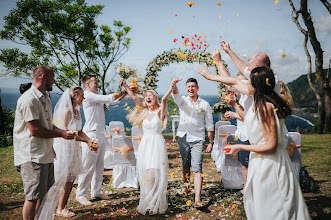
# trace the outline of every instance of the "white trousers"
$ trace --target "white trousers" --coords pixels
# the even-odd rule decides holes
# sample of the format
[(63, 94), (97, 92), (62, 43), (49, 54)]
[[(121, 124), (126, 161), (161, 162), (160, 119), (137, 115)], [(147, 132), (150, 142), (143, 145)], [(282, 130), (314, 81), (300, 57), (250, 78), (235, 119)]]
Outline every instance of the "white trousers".
[(101, 194), (101, 190), (103, 179), (104, 161), (104, 157), (106, 146), (106, 142), (104, 133), (94, 131), (85, 132), (87, 136), (98, 140), (99, 147), (97, 152), (89, 150), (87, 143), (82, 143), (82, 159), (84, 170), (79, 176), (78, 181), (78, 187), (76, 193), (76, 198), (80, 198), (87, 197), (88, 191), (91, 184), (91, 198), (96, 197)]

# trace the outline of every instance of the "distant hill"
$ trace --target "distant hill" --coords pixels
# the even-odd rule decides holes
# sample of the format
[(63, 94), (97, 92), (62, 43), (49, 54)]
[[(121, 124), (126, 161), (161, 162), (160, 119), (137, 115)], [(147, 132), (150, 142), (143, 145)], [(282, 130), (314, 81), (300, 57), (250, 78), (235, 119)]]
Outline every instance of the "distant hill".
[[(315, 113), (316, 111), (317, 113), (317, 101), (315, 96), (308, 83), (307, 74), (301, 76), (295, 80), (287, 84), (290, 90), (291, 90), (295, 108), (313, 108)], [(317, 84), (315, 73), (312, 73), (312, 80), (314, 84)], [(324, 69), (324, 73), (326, 73), (328, 69)]]

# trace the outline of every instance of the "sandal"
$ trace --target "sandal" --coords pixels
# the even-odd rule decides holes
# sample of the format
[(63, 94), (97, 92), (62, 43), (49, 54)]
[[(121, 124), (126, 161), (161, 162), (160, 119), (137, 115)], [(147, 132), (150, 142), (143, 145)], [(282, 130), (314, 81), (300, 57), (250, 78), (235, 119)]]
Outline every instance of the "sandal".
[(68, 218), (75, 216), (75, 213), (70, 211), (70, 210), (63, 208), (65, 209), (60, 210), (58, 209), (55, 214), (57, 216)]
[(194, 206), (196, 208), (200, 208), (204, 206), (204, 204), (199, 200), (197, 201), (195, 201)]

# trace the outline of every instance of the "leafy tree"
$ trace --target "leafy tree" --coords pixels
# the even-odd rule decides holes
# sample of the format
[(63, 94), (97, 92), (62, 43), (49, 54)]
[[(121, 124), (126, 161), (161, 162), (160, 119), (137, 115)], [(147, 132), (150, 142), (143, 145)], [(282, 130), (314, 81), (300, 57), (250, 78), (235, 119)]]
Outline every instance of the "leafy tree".
[[(305, 37), (303, 46), (307, 57), (308, 65), (308, 72), (307, 76), (308, 82), (310, 87), (314, 93), (318, 103), (318, 108), (320, 129), (320, 133), (331, 133), (331, 84), (329, 76), (323, 70), (323, 51), (321, 45), (316, 36), (314, 24), (312, 20), (312, 16), (307, 3), (308, 0), (300, 0), (299, 9), (297, 9), (292, 0), (289, 0), (289, 3), (292, 9), (292, 20), (297, 26), (297, 27)], [(312, 78), (312, 65), (311, 56), (309, 51), (307, 47), (308, 40), (309, 40), (315, 54), (315, 67), (316, 71), (315, 75), (318, 82), (317, 86), (313, 83)], [(331, 14), (331, 7), (329, 3), (324, 0), (320, 0), (330, 14)], [(306, 28), (305, 30), (303, 27), (299, 20), (300, 15)]]
[(47, 65), (52, 67), (56, 76), (56, 86), (62, 90), (73, 85), (81, 85), (81, 78), (86, 74), (95, 74), (99, 81), (103, 94), (106, 94), (106, 90), (110, 82), (106, 80), (106, 75), (112, 63), (117, 61), (122, 55), (126, 53), (129, 47), (131, 38), (126, 37), (131, 29), (120, 21), (113, 21), (113, 30), (107, 25), (97, 25), (95, 21), (96, 17), (100, 15), (104, 6), (100, 5), (87, 5), (84, 0), (20, 0), (17, 4), (4, 19), (5, 23), (4, 27), (0, 34), (1, 39), (9, 40), (22, 45), (27, 45), (31, 48), (29, 52), (25, 52), (17, 48), (0, 50), (1, 54), (0, 59), (6, 69), (6, 74), (18, 77), (30, 77), (34, 68), (38, 65)]

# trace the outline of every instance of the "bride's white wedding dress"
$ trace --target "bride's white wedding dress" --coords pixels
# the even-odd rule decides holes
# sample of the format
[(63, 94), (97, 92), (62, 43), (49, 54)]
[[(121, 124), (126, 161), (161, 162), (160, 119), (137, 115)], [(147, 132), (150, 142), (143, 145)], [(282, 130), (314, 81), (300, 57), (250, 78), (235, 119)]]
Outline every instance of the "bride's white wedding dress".
[(137, 165), (140, 187), (140, 199), (138, 209), (139, 213), (145, 214), (148, 209), (155, 214), (159, 213), (164, 214), (168, 206), (166, 194), (167, 194), (168, 158), (166, 148), (165, 141), (162, 135), (162, 122), (156, 112), (149, 111), (149, 112), (143, 122), (142, 127), (144, 133), (138, 148)]
[[(244, 194), (244, 202), (247, 219), (261, 220), (270, 219), (296, 219), (301, 220), (310, 219), (310, 215), (304, 200), (300, 186), (291, 166), (291, 162), (286, 150), (282, 144), (283, 119), (279, 120), (277, 114), (275, 115), (277, 126), (278, 142), (277, 151), (273, 154), (262, 154), (251, 152), (249, 162), (247, 181)], [(252, 145), (264, 144), (265, 142), (261, 128), (261, 124), (256, 113), (253, 112), (253, 107), (251, 107), (245, 117), (245, 123), (248, 128), (249, 126), (248, 132), (249, 140)]]

